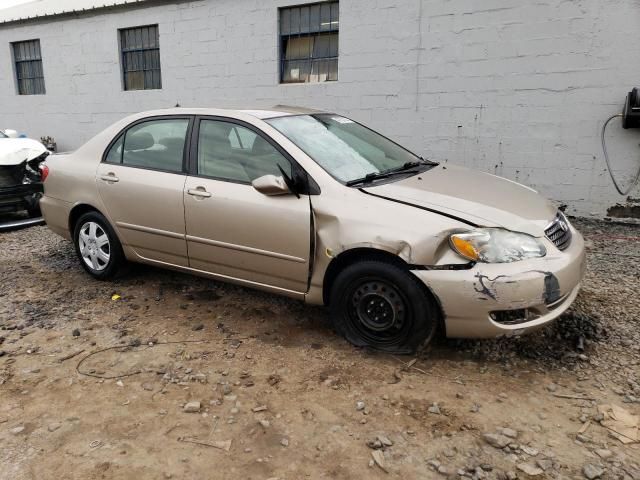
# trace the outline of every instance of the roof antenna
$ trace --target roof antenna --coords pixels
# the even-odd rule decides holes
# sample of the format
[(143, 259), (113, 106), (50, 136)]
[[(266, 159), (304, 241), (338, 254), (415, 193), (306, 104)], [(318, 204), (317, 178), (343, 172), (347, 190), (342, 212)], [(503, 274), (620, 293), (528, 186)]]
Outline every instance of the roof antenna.
[(176, 108), (180, 107), (180, 104), (177, 102), (175, 106)]

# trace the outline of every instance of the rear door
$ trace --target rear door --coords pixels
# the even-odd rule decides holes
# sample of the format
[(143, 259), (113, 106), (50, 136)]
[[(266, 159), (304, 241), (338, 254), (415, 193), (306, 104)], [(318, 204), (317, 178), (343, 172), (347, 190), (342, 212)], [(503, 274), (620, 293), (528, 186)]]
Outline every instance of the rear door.
[(252, 126), (235, 120), (215, 117), (198, 119), (194, 128), (192, 147), (192, 176), (187, 177), (184, 197), (187, 240), (190, 267), (227, 277), (300, 293), (306, 292), (309, 272), (311, 217), (309, 197), (292, 195), (266, 196), (253, 189), (251, 181), (266, 174), (281, 175), (279, 167), (291, 176), (292, 164), (286, 153), (264, 134)]
[(97, 170), (97, 183), (99, 192), (108, 214), (124, 242), (135, 250), (137, 254), (146, 259), (182, 266), (188, 266), (185, 232), (183, 192), (186, 178), (186, 163), (187, 143), (193, 118), (186, 116), (149, 117), (133, 124), (114, 141)]

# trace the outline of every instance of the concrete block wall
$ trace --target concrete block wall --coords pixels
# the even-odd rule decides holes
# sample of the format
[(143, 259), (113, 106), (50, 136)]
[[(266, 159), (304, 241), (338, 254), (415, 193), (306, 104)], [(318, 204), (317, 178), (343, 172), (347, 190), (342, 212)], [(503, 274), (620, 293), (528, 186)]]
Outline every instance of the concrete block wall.
[[(599, 127), (608, 116), (620, 111), (625, 94), (640, 81), (640, 45), (633, 41), (640, 21), (640, 5), (634, 0), (546, 0), (532, 3), (515, 0), (340, 0), (339, 81), (321, 84), (283, 85), (278, 84), (278, 8), (306, 2), (287, 0), (204, 0), (155, 3), (146, 7), (132, 7), (0, 26), (0, 128), (15, 128), (35, 137), (46, 135), (55, 137), (61, 149), (73, 149), (114, 121), (132, 112), (172, 106), (266, 107), (281, 103), (333, 110), (362, 121), (429, 158), (443, 162), (453, 162), (520, 181), (561, 203), (574, 215), (605, 217), (611, 206), (628, 201), (615, 193), (604, 165), (599, 140)], [(123, 91), (117, 29), (155, 23), (159, 24), (162, 90)], [(40, 38), (47, 95), (17, 96), (9, 42)], [(640, 132), (622, 130), (614, 120), (607, 138), (619, 178), (627, 181), (640, 163)], [(631, 195), (640, 196), (638, 187)]]

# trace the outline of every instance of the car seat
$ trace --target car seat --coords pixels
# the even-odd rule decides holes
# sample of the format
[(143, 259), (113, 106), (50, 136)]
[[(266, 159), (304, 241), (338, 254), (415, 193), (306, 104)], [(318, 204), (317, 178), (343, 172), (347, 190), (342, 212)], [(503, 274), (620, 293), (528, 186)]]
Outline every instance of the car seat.
[(201, 124), (200, 131), (198, 161), (198, 173), (203, 175), (245, 182), (249, 182), (250, 179), (242, 165), (239, 161), (231, 145), (229, 138), (232, 127), (228, 124), (220, 122), (205, 122)]

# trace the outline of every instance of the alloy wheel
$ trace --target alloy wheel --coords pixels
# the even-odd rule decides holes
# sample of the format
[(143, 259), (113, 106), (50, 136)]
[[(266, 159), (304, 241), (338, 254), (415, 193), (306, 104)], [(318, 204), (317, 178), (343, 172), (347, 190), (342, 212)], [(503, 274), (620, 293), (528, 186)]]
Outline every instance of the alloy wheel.
[(80, 253), (84, 262), (92, 269), (97, 271), (101, 271), (105, 269), (109, 262), (111, 254), (111, 245), (107, 234), (103, 228), (97, 223), (92, 221), (88, 221), (82, 225), (79, 232), (78, 241)]

